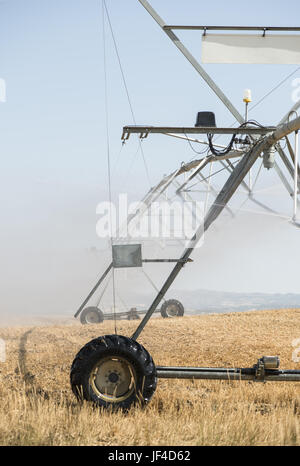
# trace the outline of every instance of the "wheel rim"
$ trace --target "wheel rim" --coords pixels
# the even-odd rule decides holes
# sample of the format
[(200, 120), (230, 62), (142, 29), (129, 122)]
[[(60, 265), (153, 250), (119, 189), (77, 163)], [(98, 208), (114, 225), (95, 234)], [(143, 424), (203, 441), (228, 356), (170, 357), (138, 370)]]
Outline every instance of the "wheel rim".
[(97, 323), (100, 321), (99, 316), (99, 315), (98, 311), (94, 310), (91, 310), (86, 314), (85, 318), (86, 322), (90, 324)]
[(178, 306), (175, 304), (169, 304), (166, 309), (166, 312), (169, 317), (176, 317), (178, 314)]
[(136, 373), (133, 366), (125, 359), (115, 356), (117, 357), (107, 357), (98, 362), (91, 373), (89, 381), (92, 388), (98, 397), (108, 402), (115, 403), (123, 401), (130, 397), (136, 388)]

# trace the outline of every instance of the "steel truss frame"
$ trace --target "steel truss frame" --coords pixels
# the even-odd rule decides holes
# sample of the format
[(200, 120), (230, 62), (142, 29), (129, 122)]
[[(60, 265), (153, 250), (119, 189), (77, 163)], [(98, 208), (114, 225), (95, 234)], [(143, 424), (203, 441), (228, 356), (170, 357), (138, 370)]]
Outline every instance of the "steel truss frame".
[[(163, 196), (168, 197), (167, 193), (169, 186), (175, 188), (175, 195), (183, 198), (191, 193), (191, 182), (205, 183), (207, 196), (212, 195), (214, 199), (206, 213), (203, 223), (199, 225), (195, 234), (176, 262), (171, 272), (160, 289), (152, 283), (157, 292), (156, 296), (145, 315), (132, 335), (132, 339), (136, 340), (153, 314), (157, 309), (172, 284), (184, 266), (188, 262), (195, 247), (202, 236), (225, 208), (232, 215), (234, 215), (228, 204), (232, 197), (237, 191), (239, 187), (243, 187), (248, 195), (248, 199), (270, 212), (275, 212), (256, 199), (253, 193), (253, 187), (244, 180), (258, 160), (273, 147), (287, 170), (288, 176), (294, 179), (294, 186), (291, 185), (278, 163), (274, 161), (274, 168), (289, 195), (294, 198), (294, 222), (297, 207), (299, 203), (297, 196), (300, 188), (299, 172), (296, 147), (294, 152), (287, 136), (292, 133), (297, 134), (300, 127), (300, 116), (290, 121), (290, 117), (300, 107), (300, 99), (276, 126), (255, 128), (248, 126), (233, 128), (189, 128), (142, 126), (124, 126), (122, 138), (125, 142), (132, 133), (139, 134), (142, 139), (153, 133), (158, 133), (200, 143), (206, 143), (187, 136), (187, 134), (247, 134), (250, 138), (251, 144), (238, 150), (233, 150), (223, 156), (217, 156), (210, 154), (202, 158), (183, 164), (176, 170), (163, 178), (148, 192), (132, 215), (127, 218), (127, 226), (137, 221), (146, 213), (154, 202)], [(185, 368), (163, 367), (157, 367), (157, 376), (163, 378), (192, 378), (262, 380), (261, 373), (258, 369), (262, 368), (263, 379), (270, 380), (283, 380), (300, 381), (300, 371), (274, 371), (274, 367), (269, 371), (263, 362), (250, 369)], [(261, 29), (264, 33), (268, 30), (286, 30), (290, 28), (255, 28), (187, 26), (168, 26), (146, 0), (138, 0), (142, 5), (204, 80), (240, 124), (245, 124), (245, 120), (238, 111), (174, 33), (172, 29), (204, 29), (205, 34), (208, 29)], [(220, 191), (214, 188), (210, 181), (208, 183), (202, 171), (208, 166), (212, 166), (220, 163), (228, 172), (228, 178)], [(74, 316), (77, 317), (113, 268), (113, 263), (110, 263)], [(289, 154), (290, 159), (280, 145), (281, 140), (285, 140)], [(232, 164), (231, 160), (235, 160), (237, 164)], [(179, 180), (183, 174), (185, 179)], [(298, 31), (300, 28), (292, 28)]]

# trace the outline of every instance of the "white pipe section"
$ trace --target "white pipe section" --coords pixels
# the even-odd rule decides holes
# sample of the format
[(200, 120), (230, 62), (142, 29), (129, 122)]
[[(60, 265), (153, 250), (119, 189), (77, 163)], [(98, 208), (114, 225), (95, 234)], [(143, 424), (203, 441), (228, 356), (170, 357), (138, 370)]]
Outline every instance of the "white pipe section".
[(293, 219), (296, 223), (297, 213), (297, 204), (298, 184), (298, 131), (299, 130), (295, 131), (295, 140), (294, 159), (294, 202)]

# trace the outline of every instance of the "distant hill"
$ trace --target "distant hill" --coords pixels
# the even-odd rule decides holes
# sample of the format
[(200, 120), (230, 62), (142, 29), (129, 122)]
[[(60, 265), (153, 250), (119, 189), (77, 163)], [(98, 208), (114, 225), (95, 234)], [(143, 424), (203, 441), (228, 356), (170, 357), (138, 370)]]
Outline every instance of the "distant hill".
[[(187, 314), (212, 313), (216, 313), (240, 311), (270, 309), (295, 308), (300, 308), (300, 294), (286, 293), (277, 293), (273, 294), (265, 293), (248, 293), (228, 292), (201, 289), (192, 291), (180, 290), (169, 291), (166, 297), (168, 299), (172, 298), (180, 300), (184, 306)], [(136, 306), (139, 308), (147, 308), (155, 296), (155, 291), (152, 295), (135, 292), (137, 293), (127, 295), (127, 304)]]
[(176, 298), (181, 299), (186, 308), (192, 310), (192, 313), (205, 312), (203, 313), (218, 312), (225, 312), (267, 309), (296, 308), (300, 307), (300, 294), (295, 294), (289, 293), (285, 294), (275, 293), (277, 294), (259, 293), (240, 293), (204, 290), (198, 290), (196, 291), (178, 293)]

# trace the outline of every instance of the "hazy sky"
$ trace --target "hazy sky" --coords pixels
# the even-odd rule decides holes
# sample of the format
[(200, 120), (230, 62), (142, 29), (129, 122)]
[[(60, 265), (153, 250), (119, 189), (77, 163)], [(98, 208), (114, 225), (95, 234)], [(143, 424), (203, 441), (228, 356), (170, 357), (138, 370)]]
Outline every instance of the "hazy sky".
[[(103, 247), (96, 233), (96, 205), (108, 198), (107, 153), (104, 102), (102, 0), (5, 0), (0, 2), (0, 79), (6, 82), (6, 101), (0, 104), (1, 195), (2, 226), (1, 231), (1, 312), (13, 312), (17, 309), (38, 312), (40, 307), (55, 313), (67, 312), (71, 314), (104, 269), (109, 256), (93, 256), (87, 249)], [(234, 119), (140, 4), (137, 0), (106, 0), (137, 124), (194, 126), (197, 111), (206, 110), (215, 111), (218, 126), (230, 126)], [(204, 288), (235, 291), (299, 292), (298, 265), (300, 258), (299, 231), (283, 219), (249, 213), (218, 230), (207, 233), (204, 246), (197, 253), (198, 263), (173, 284), (175, 288)], [(151, 0), (151, 4), (168, 24), (298, 26), (300, 6), (298, 0), (253, 1), (247, 5), (239, 1)], [(133, 122), (107, 21), (105, 32), (108, 88), (109, 127), (113, 195), (123, 191), (138, 200), (150, 187), (136, 137), (131, 137), (123, 149), (121, 143), (122, 126)], [(208, 65), (204, 67), (242, 114), (245, 109), (242, 100), (244, 88), (252, 89), (253, 105), (298, 67), (295, 65)], [(142, 142), (152, 186), (163, 176), (195, 155), (186, 143), (157, 135)], [(300, 69), (249, 115), (263, 124), (276, 124), (292, 105), (293, 80), (300, 77)], [(201, 32), (177, 32), (199, 61), (201, 56)], [(292, 211), (292, 203), (284, 189), (280, 198), (275, 188), (273, 202), (288, 216)], [(267, 174), (266, 186), (279, 181)]]

